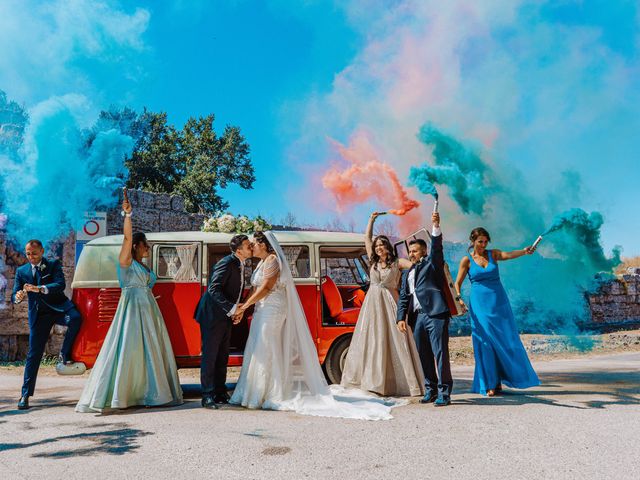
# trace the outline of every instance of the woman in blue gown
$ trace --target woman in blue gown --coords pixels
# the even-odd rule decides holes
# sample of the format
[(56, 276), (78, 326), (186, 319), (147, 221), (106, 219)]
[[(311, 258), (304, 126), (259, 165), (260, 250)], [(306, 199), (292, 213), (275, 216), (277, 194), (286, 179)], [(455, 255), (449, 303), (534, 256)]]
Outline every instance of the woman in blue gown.
[(131, 207), (125, 192), (122, 208), (125, 215), (124, 226), (124, 239), (119, 259), (118, 276), (122, 292), (113, 320), (76, 408), (77, 412), (101, 412), (105, 410), (141, 406), (177, 405), (182, 403), (183, 397), (174, 356), (165, 323), (151, 289), (157, 277), (142, 262), (149, 254), (149, 247), (143, 233), (132, 234)]
[(502, 391), (502, 384), (515, 388), (526, 388), (539, 385), (540, 381), (533, 369), (518, 333), (510, 303), (505, 290), (500, 280), (498, 261), (509, 260), (534, 253), (535, 248), (530, 247), (520, 250), (505, 252), (495, 249), (487, 250), (487, 246), (490, 241), (490, 234), (480, 226), (472, 231), (470, 237), (470, 254), (461, 260), (455, 287), (458, 295), (457, 300), (463, 303), (459, 292), (464, 279), (468, 274), (471, 284), (470, 304), (469, 309), (471, 320), (475, 367), (472, 392), (492, 396)]

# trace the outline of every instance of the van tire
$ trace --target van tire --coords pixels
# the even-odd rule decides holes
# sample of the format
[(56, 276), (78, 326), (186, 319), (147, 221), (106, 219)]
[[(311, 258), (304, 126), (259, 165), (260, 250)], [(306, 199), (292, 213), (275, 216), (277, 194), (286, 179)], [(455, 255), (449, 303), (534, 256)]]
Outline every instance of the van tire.
[(336, 384), (340, 383), (342, 376), (342, 370), (344, 363), (351, 341), (352, 335), (344, 335), (336, 340), (331, 347), (325, 359), (324, 366), (325, 372), (329, 383)]

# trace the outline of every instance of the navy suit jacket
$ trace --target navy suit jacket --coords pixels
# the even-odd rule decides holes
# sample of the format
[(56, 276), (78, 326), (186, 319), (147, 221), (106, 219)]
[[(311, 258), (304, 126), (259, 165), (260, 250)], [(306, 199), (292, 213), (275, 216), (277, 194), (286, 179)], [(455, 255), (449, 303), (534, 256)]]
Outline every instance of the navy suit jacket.
[(235, 255), (230, 254), (217, 262), (214, 267), (208, 289), (202, 296), (199, 302), (194, 315), (195, 320), (201, 325), (205, 325), (212, 321), (231, 320), (228, 314), (235, 304), (240, 295), (242, 282), (241, 275), (241, 266), (240, 261)]
[[(445, 284), (444, 261), (442, 235), (432, 237), (431, 249), (428, 256), (423, 259), (412, 267), (415, 271), (415, 291), (423, 313), (432, 316), (441, 315), (449, 311), (442, 289)], [(397, 314), (397, 321), (407, 320), (407, 316), (412, 317), (413, 311), (413, 297), (410, 293), (408, 282), (408, 271), (403, 275)]]
[(46, 287), (48, 291), (46, 294), (42, 293), (28, 292), (27, 296), (29, 309), (28, 310), (29, 325), (32, 326), (37, 320), (39, 313), (65, 313), (74, 308), (74, 304), (65, 296), (64, 291), (66, 284), (64, 275), (60, 261), (56, 260), (49, 260), (42, 258), (41, 270), (37, 269), (35, 279), (32, 273), (32, 267), (31, 263), (27, 263), (16, 269), (14, 285), (11, 300), (15, 303), (15, 296), (18, 291), (23, 289), (25, 284), (32, 284)]

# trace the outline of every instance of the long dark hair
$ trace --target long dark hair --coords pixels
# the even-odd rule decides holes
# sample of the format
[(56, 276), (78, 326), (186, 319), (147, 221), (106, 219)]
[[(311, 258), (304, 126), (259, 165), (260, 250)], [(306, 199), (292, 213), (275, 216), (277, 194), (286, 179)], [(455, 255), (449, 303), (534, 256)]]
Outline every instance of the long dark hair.
[(396, 260), (397, 256), (395, 250), (391, 242), (387, 236), (383, 235), (379, 235), (374, 238), (372, 245), (372, 250), (371, 261), (373, 265), (376, 270), (380, 259), (379, 255), (376, 253), (375, 248), (378, 241), (381, 241), (383, 245), (386, 249), (388, 253), (387, 258), (385, 263), (388, 269)]
[(259, 243), (265, 246), (269, 254), (274, 253), (274, 250), (272, 246), (263, 232), (255, 232), (253, 235), (254, 240)]
[(470, 243), (470, 244), (468, 248), (469, 253), (473, 249), (475, 241), (480, 237), (483, 236), (487, 238), (488, 242), (490, 242), (491, 238), (489, 233), (485, 228), (481, 227), (477, 227), (472, 230), (469, 237)]

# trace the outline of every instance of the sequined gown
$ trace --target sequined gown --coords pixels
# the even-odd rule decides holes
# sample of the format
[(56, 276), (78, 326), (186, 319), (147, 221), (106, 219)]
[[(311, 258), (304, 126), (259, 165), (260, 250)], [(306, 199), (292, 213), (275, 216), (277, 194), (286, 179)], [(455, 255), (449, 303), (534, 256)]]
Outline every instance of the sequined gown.
[(416, 396), (424, 394), (424, 376), (412, 332), (403, 333), (399, 331), (396, 325), (398, 290), (401, 274), (397, 260), (388, 268), (381, 269), (372, 267), (370, 271), (370, 287), (363, 303), (347, 355), (341, 382), (342, 387), (355, 388), (376, 393), (385, 396)]

